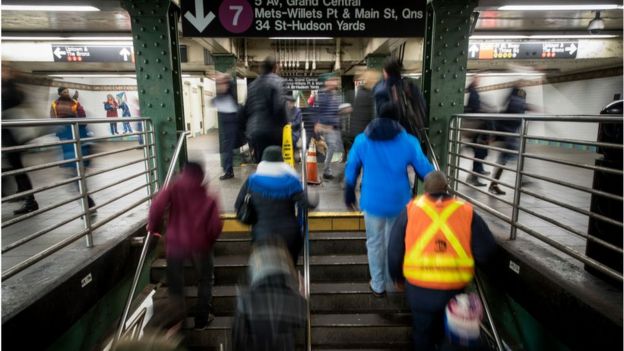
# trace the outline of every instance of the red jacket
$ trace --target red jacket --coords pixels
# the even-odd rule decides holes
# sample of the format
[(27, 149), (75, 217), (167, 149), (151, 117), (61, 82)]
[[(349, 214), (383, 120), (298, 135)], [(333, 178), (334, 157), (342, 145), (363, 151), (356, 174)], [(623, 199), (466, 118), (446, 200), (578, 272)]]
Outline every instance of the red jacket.
[(219, 216), (219, 207), (216, 199), (207, 193), (207, 189), (202, 184), (202, 175), (185, 170), (174, 182), (159, 192), (153, 201), (149, 213), (148, 230), (153, 233), (158, 231), (158, 227), (161, 222), (166, 211), (168, 210), (169, 216), (166, 234), (166, 250), (169, 257), (187, 258), (194, 253), (206, 252), (210, 250), (221, 233), (223, 224)]

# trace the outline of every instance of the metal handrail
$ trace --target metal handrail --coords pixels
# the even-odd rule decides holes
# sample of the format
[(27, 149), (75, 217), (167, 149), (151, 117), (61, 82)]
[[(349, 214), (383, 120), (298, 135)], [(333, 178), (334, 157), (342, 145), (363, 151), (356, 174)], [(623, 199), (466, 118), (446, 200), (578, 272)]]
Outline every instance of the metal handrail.
[[(300, 207), (300, 214), (302, 217), (302, 233), (304, 240), (303, 258), (304, 272), (304, 294), (306, 298), (306, 332), (305, 334), (306, 350), (311, 351), (311, 323), (310, 300), (310, 249), (309, 236), (308, 213), (307, 203)], [(301, 151), (301, 173), (303, 190), (304, 196), (307, 202), (308, 189), (307, 182), (307, 134), (304, 127), (304, 123), (302, 120), (301, 125), (302, 134), (301, 139), (302, 144)]]
[[(546, 176), (525, 169), (524, 164), (527, 159), (543, 161), (553, 164), (560, 164), (573, 168), (618, 175), (624, 174), (623, 169), (613, 169), (566, 159), (559, 159), (550, 155), (544, 156), (526, 151), (527, 140), (541, 140), (604, 148), (622, 149), (622, 145), (613, 143), (599, 142), (560, 137), (531, 135), (527, 133), (530, 122), (566, 122), (623, 124), (622, 115), (570, 115), (558, 116), (536, 115), (482, 114), (459, 114), (452, 117), (449, 130), (453, 131), (449, 137), (450, 149), (449, 154), (453, 160), (448, 166), (455, 192), (460, 196), (468, 199), (477, 206), (510, 225), (510, 240), (516, 239), (518, 229), (529, 235), (605, 274), (620, 281), (624, 280), (622, 274), (591, 258), (521, 223), (519, 216), (521, 212), (541, 220), (554, 227), (565, 230), (566, 232), (616, 252), (621, 252), (622, 248), (590, 235), (587, 232), (541, 213), (525, 205), (520, 205), (521, 195), (528, 195), (534, 198), (615, 226), (622, 228), (623, 223), (570, 203), (565, 203), (523, 188), (522, 183), (523, 177), (528, 177), (592, 195), (623, 202), (624, 198), (621, 194), (613, 194), (575, 183), (555, 175)], [(509, 201), (480, 191), (488, 196), (511, 206), (511, 216), (505, 215), (484, 202), (476, 201), (458, 191), (459, 184), (467, 185), (464, 181), (459, 180), (459, 172), (476, 176), (480, 179), (492, 179), (459, 166), (461, 158), (476, 161), (473, 157), (462, 155), (460, 151), (461, 145), (470, 146), (510, 153), (514, 152), (491, 146), (461, 141), (460, 131), (469, 131), (473, 133), (492, 134), (489, 130), (461, 128), (461, 120), (500, 120), (502, 119), (518, 120), (520, 125), (518, 133), (508, 133), (507, 137), (514, 137), (519, 139), (518, 149), (515, 153), (519, 158), (514, 168), (507, 166), (502, 168), (515, 173), (513, 200)], [(484, 164), (499, 166), (483, 160)], [(496, 179), (497, 184), (509, 186)], [(467, 184), (471, 189), (480, 190)]]
[[(70, 203), (81, 199), (82, 211), (36, 232), (31, 234), (26, 233), (18, 240), (4, 246), (1, 250), (4, 253), (14, 249), (80, 218), (84, 219), (84, 230), (70, 236), (2, 272), (2, 281), (7, 279), (76, 241), (81, 237), (85, 237), (87, 248), (93, 245), (92, 233), (104, 223), (120, 216), (144, 202), (138, 202), (134, 205), (123, 210), (114, 212), (107, 220), (92, 224), (90, 213), (146, 186), (152, 186), (149, 182), (133, 189), (131, 192), (125, 191), (122, 196), (117, 195), (96, 207), (88, 208), (88, 198), (93, 192), (88, 191), (86, 184), (86, 178), (141, 162), (146, 162), (147, 169), (144, 173), (155, 171), (150, 165), (155, 164), (153, 156), (130, 162), (90, 174), (85, 174), (84, 161), (92, 157), (82, 154), (82, 145), (85, 141), (102, 140), (108, 138), (80, 138), (79, 126), (94, 123), (110, 123), (110, 119), (73, 118), (72, 119), (39, 119), (3, 121), (2, 128), (29, 128), (33, 126), (64, 126), (70, 130), (72, 134), (69, 138), (54, 143), (34, 144), (1, 148), (3, 152), (18, 152), (50, 146), (73, 145), (74, 158), (27, 167), (2, 173), (2, 177), (27, 173), (57, 166), (69, 165), (76, 168), (76, 176), (4, 197), (1, 202), (32, 196), (37, 193), (72, 183), (79, 182), (79, 194), (50, 205), (11, 219), (2, 223), (4, 228)], [(146, 118), (124, 118), (124, 122), (129, 121), (141, 122), (144, 127), (141, 133), (145, 136), (154, 134), (150, 120)], [(146, 149), (152, 146), (144, 143), (134, 149)], [(122, 182), (117, 182), (104, 187), (108, 188)], [(108, 155), (120, 151), (116, 150)], [(147, 127), (149, 122), (150, 131)], [(100, 154), (93, 156), (104, 156)]]
[[(134, 275), (130, 290), (124, 306), (122, 315), (120, 319), (119, 326), (113, 340), (113, 344), (115, 344), (123, 334), (131, 305), (145, 261), (149, 247), (150, 240), (153, 235), (150, 231), (148, 231), (144, 240), (142, 249)], [(163, 188), (167, 186), (171, 180), (181, 151), (184, 143), (188, 135), (190, 135), (190, 131), (180, 132), (180, 136), (166, 175), (166, 177), (163, 183)]]

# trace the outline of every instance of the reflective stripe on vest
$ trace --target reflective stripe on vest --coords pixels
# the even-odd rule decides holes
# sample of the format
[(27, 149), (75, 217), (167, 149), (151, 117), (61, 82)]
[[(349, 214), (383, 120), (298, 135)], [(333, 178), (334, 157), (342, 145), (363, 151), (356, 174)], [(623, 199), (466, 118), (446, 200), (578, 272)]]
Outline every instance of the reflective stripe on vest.
[(408, 224), (406, 230), (406, 252), (403, 269), (404, 275), (411, 284), (425, 288), (446, 290), (462, 288), (471, 281), (474, 273), (474, 262), (470, 247), (472, 212), (472, 207), (464, 202), (454, 199), (445, 200), (439, 205), (433, 203), (424, 196), (421, 196), (408, 205)]

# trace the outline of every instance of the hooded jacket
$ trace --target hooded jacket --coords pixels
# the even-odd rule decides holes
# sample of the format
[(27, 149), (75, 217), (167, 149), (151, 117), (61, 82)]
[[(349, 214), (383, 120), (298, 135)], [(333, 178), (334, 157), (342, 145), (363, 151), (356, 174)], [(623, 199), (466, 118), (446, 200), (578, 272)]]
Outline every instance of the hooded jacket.
[(203, 184), (203, 173), (186, 169), (174, 182), (160, 191), (153, 201), (150, 209), (148, 223), (148, 231), (156, 232), (165, 212), (169, 213), (166, 235), (166, 250), (169, 257), (185, 258), (195, 253), (207, 252), (211, 249), (221, 232), (223, 224), (219, 217), (219, 207), (215, 198), (208, 194)]
[(376, 118), (367, 127), (364, 133), (357, 136), (349, 153), (345, 173), (345, 192), (354, 192), (359, 172), (363, 169), (361, 188), (360, 208), (364, 211), (376, 216), (391, 217), (398, 215), (409, 201), (411, 197), (411, 192), (407, 169), (411, 165), (422, 180), (433, 168), (429, 161), (423, 153), (418, 139), (406, 132), (397, 121), (389, 118)]

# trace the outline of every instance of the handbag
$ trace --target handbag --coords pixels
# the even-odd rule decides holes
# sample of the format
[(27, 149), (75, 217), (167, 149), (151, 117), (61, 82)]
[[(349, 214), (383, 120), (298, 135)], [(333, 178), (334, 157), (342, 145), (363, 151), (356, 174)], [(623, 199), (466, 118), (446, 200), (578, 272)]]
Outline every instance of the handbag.
[(255, 211), (251, 197), (251, 192), (247, 191), (242, 204), (237, 210), (236, 216), (241, 223), (251, 225), (255, 224), (257, 220), (257, 215)]

